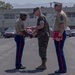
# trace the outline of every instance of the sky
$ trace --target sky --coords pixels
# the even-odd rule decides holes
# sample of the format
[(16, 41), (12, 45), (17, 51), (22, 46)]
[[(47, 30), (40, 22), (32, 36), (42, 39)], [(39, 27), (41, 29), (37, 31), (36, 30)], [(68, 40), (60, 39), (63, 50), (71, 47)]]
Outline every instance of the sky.
[(12, 4), (13, 3), (17, 3), (22, 5), (23, 4), (31, 3), (32, 4), (39, 4), (44, 3), (57, 2), (63, 2), (61, 3), (73, 2), (75, 3), (75, 0), (0, 0), (0, 1), (4, 1), (4, 2)]

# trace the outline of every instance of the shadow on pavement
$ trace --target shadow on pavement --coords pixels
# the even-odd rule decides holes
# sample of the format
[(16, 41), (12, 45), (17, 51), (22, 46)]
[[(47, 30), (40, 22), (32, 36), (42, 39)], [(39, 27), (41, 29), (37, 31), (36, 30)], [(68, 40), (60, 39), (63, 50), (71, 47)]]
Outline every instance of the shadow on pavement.
[(23, 73), (34, 73), (43, 72), (45, 70), (27, 70), (23, 69), (25, 70), (21, 69), (19, 70), (13, 69), (9, 69), (4, 71), (7, 73), (14, 73), (18, 72)]
[(45, 70), (22, 70), (24, 71), (20, 71), (18, 72), (25, 73), (34, 73), (43, 72)]
[(51, 74), (47, 74), (50, 75), (60, 75), (60, 73), (49, 73)]
[(8, 69), (10, 70), (5, 70), (5, 72), (10, 73), (15, 73), (19, 70), (15, 69)]

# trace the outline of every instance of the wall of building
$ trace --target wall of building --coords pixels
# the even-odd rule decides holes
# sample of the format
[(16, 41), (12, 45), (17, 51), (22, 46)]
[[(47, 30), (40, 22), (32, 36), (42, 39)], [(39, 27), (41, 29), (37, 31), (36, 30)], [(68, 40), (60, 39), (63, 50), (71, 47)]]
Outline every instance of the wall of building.
[[(19, 12), (22, 11), (28, 12), (27, 16), (27, 20), (25, 22), (25, 26), (35, 26), (37, 22), (37, 17), (36, 17), (32, 14), (33, 10), (32, 8), (27, 8), (29, 9), (12, 9), (4, 10), (0, 10), (0, 28), (3, 27), (7, 28), (5, 27), (11, 27), (15, 26), (16, 20), (19, 16)], [(55, 12), (53, 8), (52, 7), (48, 8), (44, 7), (46, 8), (41, 8), (42, 10), (42, 12), (46, 17), (50, 26), (53, 27), (55, 19)], [(75, 8), (73, 7), (64, 7), (63, 10), (67, 13), (68, 17), (68, 26), (75, 26)]]

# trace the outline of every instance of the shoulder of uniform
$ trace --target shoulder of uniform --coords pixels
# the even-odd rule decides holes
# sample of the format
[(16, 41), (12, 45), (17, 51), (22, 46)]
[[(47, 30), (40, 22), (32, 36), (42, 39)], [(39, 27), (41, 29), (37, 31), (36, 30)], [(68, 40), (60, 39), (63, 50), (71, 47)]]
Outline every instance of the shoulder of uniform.
[(39, 18), (40, 20), (44, 20), (44, 16), (40, 16)]
[(64, 12), (63, 11), (60, 15), (60, 16), (65, 17), (67, 17), (66, 13)]
[(42, 13), (41, 18), (45, 19), (46, 18), (45, 15), (44, 16)]
[(19, 21), (19, 19), (17, 19), (16, 22), (17, 24)]
[(62, 11), (61, 10), (60, 15), (65, 15), (65, 13), (66, 12)]
[(64, 16), (62, 11), (61, 13), (60, 11), (59, 16), (59, 17)]

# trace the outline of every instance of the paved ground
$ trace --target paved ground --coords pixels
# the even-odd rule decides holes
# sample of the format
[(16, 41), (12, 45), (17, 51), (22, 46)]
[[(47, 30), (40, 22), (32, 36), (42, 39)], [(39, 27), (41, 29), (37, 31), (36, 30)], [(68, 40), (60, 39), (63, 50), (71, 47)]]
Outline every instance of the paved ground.
[[(57, 60), (55, 51), (54, 44), (52, 38), (50, 38), (48, 47), (47, 52), (47, 59), (48, 57), (47, 64), (47, 69), (44, 71), (39, 71), (35, 70), (35, 66), (36, 67), (41, 64), (41, 62), (40, 58), (38, 54), (38, 48), (37, 39), (32, 38), (34, 39), (32, 39), (26, 38), (26, 42), (23, 55), (23, 59), (22, 62), (23, 60), (23, 65), (27, 67), (25, 70), (18, 70), (20, 71), (15, 70), (15, 56), (16, 50), (14, 49), (16, 49), (14, 40), (13, 38), (7, 39), (1, 38), (0, 41), (0, 75), (62, 75), (60, 74), (55, 74), (54, 71), (58, 69)], [(67, 64), (68, 70), (69, 71), (65, 74), (61, 74), (64, 75), (75, 75), (75, 37), (70, 37), (72, 38), (67, 38), (66, 42), (65, 43), (64, 51)]]

